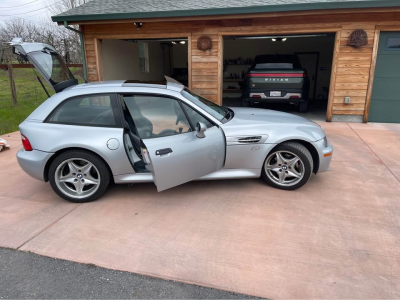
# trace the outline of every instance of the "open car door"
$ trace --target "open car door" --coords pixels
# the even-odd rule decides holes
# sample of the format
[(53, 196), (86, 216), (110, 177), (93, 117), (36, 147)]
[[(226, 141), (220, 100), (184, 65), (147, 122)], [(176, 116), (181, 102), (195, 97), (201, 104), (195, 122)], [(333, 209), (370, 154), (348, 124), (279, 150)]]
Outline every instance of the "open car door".
[(152, 174), (158, 191), (162, 191), (170, 188), (199, 178), (222, 169), (224, 164), (226, 147), (224, 134), (221, 128), (215, 126), (208, 129), (201, 136), (197, 131), (165, 137), (141, 140), (141, 152), (143, 160)]
[(41, 43), (26, 43), (20, 38), (14, 38), (10, 44), (13, 48), (13, 52), (18, 55), (26, 61), (30, 62), (49, 84), (52, 86), (56, 93), (60, 92), (66, 88), (78, 84), (78, 80), (74, 78), (74, 77), (61, 57), (52, 46)]

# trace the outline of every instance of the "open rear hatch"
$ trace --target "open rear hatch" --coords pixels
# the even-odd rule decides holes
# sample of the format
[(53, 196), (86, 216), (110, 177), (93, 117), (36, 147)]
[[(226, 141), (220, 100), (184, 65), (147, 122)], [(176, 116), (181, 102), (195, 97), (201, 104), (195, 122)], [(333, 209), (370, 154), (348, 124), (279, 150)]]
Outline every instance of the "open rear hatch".
[(51, 86), (52, 86), (56, 93), (63, 91), (66, 88), (78, 84), (78, 80), (73, 75), (61, 57), (52, 46), (41, 43), (29, 43), (25, 42), (20, 38), (14, 38), (10, 44), (13, 48), (13, 53), (17, 54), (26, 61), (31, 63), (35, 68)]

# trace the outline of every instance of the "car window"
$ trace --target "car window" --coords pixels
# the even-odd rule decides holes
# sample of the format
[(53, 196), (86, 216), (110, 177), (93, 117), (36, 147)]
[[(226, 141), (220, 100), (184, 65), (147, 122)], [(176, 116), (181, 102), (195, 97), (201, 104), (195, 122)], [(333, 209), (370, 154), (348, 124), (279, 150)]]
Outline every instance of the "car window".
[(187, 116), (194, 126), (199, 122), (204, 123), (207, 127), (208, 128), (212, 128), (210, 127), (214, 126), (212, 123), (203, 116), (193, 109), (188, 105), (184, 103), (182, 103), (182, 105), (185, 111)]
[(192, 131), (189, 123), (179, 103), (176, 99), (161, 96), (145, 95), (124, 95), (123, 98), (139, 135), (141, 139), (162, 137), (185, 133)]
[(229, 112), (227, 109), (214, 103), (211, 101), (194, 93), (188, 89), (184, 89), (181, 93), (183, 97), (184, 97), (193, 103), (197, 106), (201, 108), (214, 117), (220, 121), (224, 123), (226, 122), (226, 117)]
[(119, 123), (117, 120), (117, 109), (115, 101), (112, 99), (111, 95), (92, 95), (77, 97), (67, 100), (58, 107), (56, 109), (51, 115), (47, 122), (77, 125), (108, 126), (113, 127)]

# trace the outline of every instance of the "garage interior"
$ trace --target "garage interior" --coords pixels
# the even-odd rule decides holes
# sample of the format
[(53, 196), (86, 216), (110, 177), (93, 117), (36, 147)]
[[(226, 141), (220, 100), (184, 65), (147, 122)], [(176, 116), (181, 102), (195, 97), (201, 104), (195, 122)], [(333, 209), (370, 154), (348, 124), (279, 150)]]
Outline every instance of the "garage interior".
[(299, 57), (302, 67), (306, 69), (310, 80), (309, 103), (307, 112), (303, 113), (297, 112), (297, 106), (290, 104), (262, 103), (255, 104), (255, 107), (259, 107), (295, 113), (314, 120), (325, 121), (328, 99), (335, 38), (335, 33), (326, 33), (314, 34), (294, 35), (236, 36), (224, 36), (223, 59), (224, 63), (223, 72), (223, 104), (227, 106), (241, 106), (241, 99), (243, 82), (252, 62), (257, 55), (274, 54), (295, 54)]
[(188, 86), (188, 46), (187, 37), (183, 38), (138, 40), (128, 39), (122, 40), (112, 39), (104, 39), (102, 42), (102, 56), (104, 80), (124, 80), (155, 81), (165, 81), (164, 75), (170, 76), (185, 85)]

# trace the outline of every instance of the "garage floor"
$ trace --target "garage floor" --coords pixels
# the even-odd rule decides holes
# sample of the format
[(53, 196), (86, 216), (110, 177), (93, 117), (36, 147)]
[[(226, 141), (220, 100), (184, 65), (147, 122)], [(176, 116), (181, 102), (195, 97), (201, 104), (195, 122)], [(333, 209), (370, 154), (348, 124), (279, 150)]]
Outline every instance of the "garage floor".
[(300, 190), (292, 192), (276, 190), (265, 185), (259, 180), (244, 180), (189, 183), (158, 194), (153, 184), (112, 187), (103, 198), (95, 202), (81, 205), (69, 203), (55, 196), (49, 185), (30, 178), (19, 169), (14, 154), (20, 146), (19, 133), (4, 136), (12, 146), (12, 150), (0, 153), (0, 246), (14, 248), (54, 257), (202, 285), (269, 298), (372, 298), (387, 299), (400, 297), (400, 161), (397, 153), (400, 148), (400, 125), (374, 124), (322, 123), (335, 149), (331, 171), (311, 178), (310, 182)]

